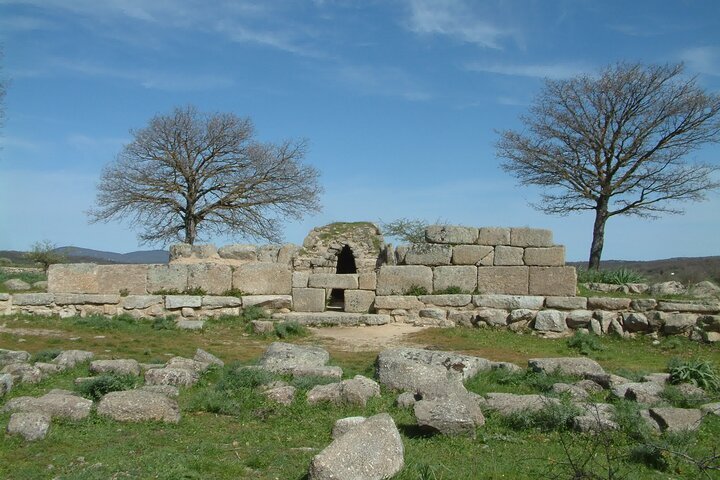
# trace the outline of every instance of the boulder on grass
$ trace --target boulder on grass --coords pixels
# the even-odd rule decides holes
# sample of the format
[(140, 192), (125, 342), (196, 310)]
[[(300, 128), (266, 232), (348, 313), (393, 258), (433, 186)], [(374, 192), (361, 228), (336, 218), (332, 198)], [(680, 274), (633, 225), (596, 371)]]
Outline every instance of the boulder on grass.
[(651, 408), (649, 411), (650, 415), (658, 424), (662, 431), (678, 432), (683, 431), (693, 431), (698, 429), (702, 420), (703, 413), (698, 409), (666, 408)]
[(216, 365), (220, 367), (224, 367), (224, 362), (220, 359), (214, 355), (202, 349), (198, 348), (193, 358), (195, 361), (211, 365)]
[(17, 384), (27, 383), (32, 384), (39, 383), (43, 378), (43, 372), (38, 367), (25, 363), (16, 363), (14, 364), (6, 365), (0, 372), (3, 374), (9, 374), (12, 378), (14, 383)]
[(119, 359), (117, 360), (98, 360), (92, 361), (89, 367), (89, 371), (93, 374), (108, 374), (127, 375), (140, 376), (140, 365), (135, 359)]
[(302, 346), (280, 342), (273, 342), (265, 351), (259, 362), (260, 367), (275, 373), (291, 373), (295, 368), (302, 367), (324, 367), (329, 360), (329, 353), (320, 347)]
[(18, 363), (26, 363), (30, 361), (31, 356), (29, 352), (23, 351), (17, 351), (4, 349), (0, 348), (0, 367), (4, 367), (6, 365)]
[(162, 368), (158, 369), (150, 369), (146, 371), (145, 376), (146, 385), (161, 385), (184, 386), (192, 386), (198, 381), (199, 377), (194, 371), (183, 368)]
[(68, 369), (73, 368), (78, 364), (90, 361), (94, 356), (93, 352), (78, 350), (68, 350), (62, 352), (51, 361), (53, 363)]
[(404, 465), (404, 449), (401, 437), (393, 420), (387, 413), (382, 413), (369, 418), (336, 439), (327, 447), (312, 459), (308, 473), (308, 480), (383, 480), (391, 477), (400, 471)]
[(455, 398), (437, 400), (420, 400), (414, 404), (414, 411), (418, 426), (422, 429), (450, 436), (466, 436), (475, 437), (475, 428), (484, 424), (485, 420), (477, 404), (474, 409), (469, 402), (462, 402)]
[(11, 415), (7, 428), (7, 433), (13, 435), (20, 435), (27, 441), (35, 441), (45, 438), (51, 422), (51, 416), (45, 413), (35, 412), (18, 412)]
[(528, 360), (528, 366), (535, 372), (550, 374), (557, 373), (582, 377), (592, 375), (605, 374), (604, 369), (594, 360), (584, 357), (560, 357), (558, 358), (536, 358)]
[(53, 418), (59, 418), (71, 420), (82, 420), (88, 416), (93, 405), (93, 401), (74, 395), (70, 395), (62, 393), (49, 393), (40, 397), (17, 397), (8, 401), (3, 408), (3, 412), (22, 412), (26, 413), (31, 412), (48, 414)]
[(144, 390), (112, 391), (102, 397), (97, 408), (98, 415), (109, 417), (117, 421), (127, 422), (160, 421), (168, 423), (177, 423), (180, 419), (180, 411), (176, 400), (172, 399), (165, 395)]

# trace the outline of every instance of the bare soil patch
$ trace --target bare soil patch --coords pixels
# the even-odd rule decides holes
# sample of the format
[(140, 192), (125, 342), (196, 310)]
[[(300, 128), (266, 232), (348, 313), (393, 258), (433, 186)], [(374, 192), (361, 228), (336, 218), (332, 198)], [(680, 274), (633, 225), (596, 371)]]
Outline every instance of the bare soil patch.
[(432, 327), (421, 326), (399, 323), (392, 323), (378, 326), (352, 326), (308, 328), (314, 337), (338, 350), (352, 352), (373, 352), (382, 350), (389, 347), (406, 346), (416, 347), (420, 345), (407, 337), (411, 335)]

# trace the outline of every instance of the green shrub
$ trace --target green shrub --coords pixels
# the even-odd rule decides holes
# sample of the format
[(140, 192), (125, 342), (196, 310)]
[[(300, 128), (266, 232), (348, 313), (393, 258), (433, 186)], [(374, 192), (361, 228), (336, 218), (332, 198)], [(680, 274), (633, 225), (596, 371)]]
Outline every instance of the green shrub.
[(155, 318), (150, 326), (154, 330), (172, 330), (176, 328), (176, 322), (175, 317), (171, 316), (167, 316), (163, 317)]
[(222, 296), (230, 296), (234, 297), (241, 298), (246, 295), (246, 293), (239, 289), (233, 288), (223, 292)]
[(584, 333), (577, 330), (572, 337), (567, 340), (567, 345), (569, 348), (577, 350), (581, 354), (587, 356), (591, 355), (594, 352), (601, 351), (605, 349), (601, 342), (600, 337), (592, 333)]
[(589, 270), (581, 268), (577, 268), (577, 275), (578, 283), (602, 283), (622, 285), (629, 283), (641, 283), (645, 281), (645, 277), (641, 274), (632, 270), (623, 267), (618, 269), (610, 270)]
[(517, 430), (538, 429), (542, 431), (567, 430), (572, 427), (572, 420), (581, 413), (580, 408), (570, 403), (549, 403), (540, 410), (527, 410), (511, 414), (501, 421), (509, 427)]
[(674, 407), (681, 408), (697, 408), (708, 401), (704, 395), (687, 395), (682, 392), (674, 385), (667, 385), (661, 393), (662, 398)]
[(276, 379), (276, 376), (267, 370), (255, 368), (247, 368), (238, 364), (232, 364), (224, 369), (222, 376), (215, 387), (216, 390), (221, 391), (237, 390), (242, 388), (251, 389), (271, 382)]
[(336, 378), (325, 376), (302, 376), (300, 377), (293, 377), (290, 383), (298, 389), (301, 390), (308, 390), (317, 385), (323, 385), (331, 383), (334, 383), (338, 381)]
[(117, 391), (128, 390), (134, 388), (139, 382), (139, 377), (131, 375), (120, 375), (106, 374), (81, 382), (75, 386), (75, 390), (84, 397), (94, 400), (98, 400), (104, 395), (110, 392)]
[(460, 294), (469, 293), (465, 291), (460, 287), (456, 286), (450, 286), (446, 288), (441, 290), (434, 291), (433, 294), (437, 295), (448, 294)]
[(307, 329), (296, 321), (285, 321), (281, 322), (276, 322), (274, 325), (274, 332), (276, 336), (282, 339), (292, 337), (296, 337), (307, 336), (309, 333)]
[(171, 295), (181, 295), (179, 294), (183, 293), (176, 289), (161, 289), (151, 292), (152, 295), (158, 295), (162, 296)]
[(670, 375), (670, 384), (691, 383), (710, 392), (720, 392), (720, 376), (709, 361), (693, 359), (687, 360), (683, 360), (675, 358), (670, 360), (668, 364), (668, 372)]
[(184, 292), (185, 295), (198, 296), (203, 296), (207, 295), (207, 292), (201, 287), (194, 287), (192, 288), (186, 289)]
[(136, 327), (139, 323), (138, 320), (127, 314), (122, 314), (111, 317), (107, 317), (99, 315), (93, 315), (82, 318), (74, 318), (72, 321), (74, 325), (86, 327), (97, 330), (112, 330), (132, 328)]
[(253, 320), (256, 320), (268, 318), (268, 316), (262, 308), (258, 306), (249, 306), (243, 309), (242, 314), (241, 312), (241, 317), (244, 321), (249, 322)]
[(195, 394), (188, 403), (187, 411), (202, 411), (224, 415), (237, 415), (242, 409), (241, 403), (227, 393), (222, 391), (205, 390)]
[(412, 285), (403, 293), (406, 295), (415, 296), (428, 295), (428, 290), (424, 287), (416, 285)]
[(33, 354), (31, 361), (34, 362), (39, 362), (48, 363), (59, 355), (63, 351), (59, 349), (45, 349), (47, 350), (42, 350)]

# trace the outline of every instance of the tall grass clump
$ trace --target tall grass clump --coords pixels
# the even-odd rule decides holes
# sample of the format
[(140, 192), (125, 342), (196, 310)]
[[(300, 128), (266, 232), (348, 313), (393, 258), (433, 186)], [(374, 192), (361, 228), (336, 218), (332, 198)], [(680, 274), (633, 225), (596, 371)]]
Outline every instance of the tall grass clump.
[(111, 392), (116, 391), (128, 390), (134, 388), (139, 382), (139, 377), (132, 375), (105, 374), (79, 383), (75, 386), (75, 390), (84, 397), (94, 400), (98, 400), (104, 395)]
[(644, 276), (638, 272), (622, 267), (622, 268), (607, 270), (600, 270), (577, 268), (577, 275), (578, 283), (603, 283), (621, 285), (631, 283), (641, 283), (646, 280)]
[(601, 351), (605, 349), (601, 342), (600, 337), (592, 333), (585, 333), (578, 331), (576, 331), (573, 336), (567, 340), (567, 345), (569, 348), (577, 350), (582, 355), (589, 356), (594, 352)]
[(695, 359), (683, 360), (675, 358), (668, 363), (668, 372), (670, 375), (670, 384), (691, 383), (707, 391), (716, 392), (720, 392), (720, 376), (713, 366), (709, 361)]

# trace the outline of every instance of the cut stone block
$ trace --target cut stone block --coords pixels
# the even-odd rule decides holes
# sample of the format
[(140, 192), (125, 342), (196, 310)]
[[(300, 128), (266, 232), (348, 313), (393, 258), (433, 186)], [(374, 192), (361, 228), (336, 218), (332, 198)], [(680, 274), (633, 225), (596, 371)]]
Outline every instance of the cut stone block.
[(275, 309), (275, 310), (292, 307), (292, 295), (249, 295), (247, 296), (243, 296), (243, 307), (246, 308), (251, 306), (255, 306), (270, 309)]
[(357, 289), (359, 285), (358, 280), (358, 274), (336, 274), (328, 273), (330, 274), (319, 273), (317, 274), (310, 274), (308, 282), (308, 287), (314, 288), (337, 289)]
[(566, 313), (555, 310), (544, 310), (538, 312), (535, 318), (535, 330), (543, 332), (563, 332), (568, 328), (565, 320)]
[(232, 288), (232, 270), (229, 265), (225, 265), (209, 263), (193, 264), (188, 266), (188, 290), (199, 288), (211, 295), (221, 295)]
[(147, 272), (147, 287), (148, 293), (152, 293), (166, 291), (184, 292), (188, 287), (188, 265), (176, 264), (171, 265), (149, 265)]
[(549, 247), (553, 246), (553, 238), (552, 231), (545, 229), (523, 228), (511, 228), (510, 235), (510, 245), (522, 247)]
[(447, 307), (447, 306), (458, 307), (468, 306), (472, 300), (472, 296), (469, 294), (440, 294), (438, 295), (424, 295), (419, 297), (419, 300), (425, 304)]
[(545, 300), (545, 304), (547, 308), (566, 310), (588, 309), (588, 302), (586, 297), (562, 296), (548, 296)]
[(430, 267), (418, 265), (392, 266), (383, 265), (380, 269), (378, 277), (377, 295), (402, 295), (409, 291), (412, 287), (420, 287), (425, 289), (428, 293), (432, 291), (433, 287), (433, 272)]
[(144, 309), (156, 305), (162, 305), (163, 301), (163, 297), (159, 295), (133, 295), (120, 298), (120, 306), (125, 309)]
[(357, 313), (364, 313), (370, 311), (373, 305), (375, 297), (375, 293), (371, 291), (361, 290), (346, 290), (344, 293), (344, 309), (346, 312)]
[(234, 296), (202, 296), (202, 308), (208, 309), (227, 308), (238, 307), (242, 306), (242, 299)]
[(405, 256), (405, 263), (408, 265), (425, 265), (429, 266), (446, 265), (451, 264), (452, 248), (450, 245), (429, 244), (415, 247), (411, 247)]
[(529, 294), (534, 295), (563, 296), (572, 296), (576, 295), (577, 281), (576, 271), (574, 267), (529, 267)]
[(98, 265), (91, 263), (78, 263), (74, 264), (58, 264), (50, 265), (48, 272), (48, 293), (99, 293), (96, 269)]
[(380, 314), (337, 312), (303, 313), (298, 312), (293, 312), (281, 315), (279, 318), (283, 318), (287, 321), (294, 321), (302, 325), (313, 326), (341, 325), (346, 326), (375, 325), (383, 325), (392, 322), (392, 318), (390, 315)]
[(429, 243), (450, 244), (472, 244), (476, 242), (478, 237), (478, 228), (459, 226), (433, 225), (426, 228), (425, 233), (425, 238)]
[(473, 292), (477, 286), (477, 267), (468, 265), (464, 266), (438, 266), (433, 269), (433, 291), (440, 291), (445, 290), (451, 287), (458, 287), (464, 292)]
[(325, 310), (326, 300), (325, 290), (322, 288), (292, 288), (293, 310), (300, 312), (322, 312)]
[(292, 273), (292, 288), (307, 288), (309, 279), (310, 272), (306, 271), (297, 271)]
[(218, 249), (218, 255), (222, 258), (250, 262), (254, 262), (258, 260), (257, 249), (256, 245), (242, 244), (232, 244), (223, 246)]
[(18, 412), (11, 415), (7, 428), (7, 433), (13, 435), (20, 435), (27, 441), (34, 441), (44, 439), (51, 424), (51, 416), (45, 413), (39, 412)]
[(473, 295), (473, 303), (479, 307), (485, 307), (509, 310), (518, 309), (523, 309), (538, 310), (542, 309), (544, 301), (544, 297), (538, 296), (516, 295), (492, 294), (486, 294), (484, 295)]
[(26, 293), (24, 294), (14, 294), (12, 297), (12, 301), (13, 305), (20, 306), (42, 306), (49, 305), (54, 302), (54, 294), (50, 293)]
[(394, 310), (402, 309), (405, 310), (418, 310), (424, 308), (424, 303), (415, 296), (390, 295), (392, 296), (375, 296), (375, 309)]
[(499, 266), (519, 266), (523, 265), (523, 253), (524, 249), (520, 247), (504, 246), (496, 246), (494, 253), (494, 265)]
[(166, 295), (165, 298), (165, 307), (168, 309), (176, 309), (186, 307), (197, 308), (201, 307), (202, 303), (202, 296), (180, 295)]
[(529, 247), (524, 250), (524, 263), (529, 266), (565, 266), (565, 246), (554, 246), (552, 247)]
[(234, 288), (253, 295), (283, 294), (288, 295), (291, 293), (292, 277), (292, 273), (288, 266), (275, 263), (251, 263), (240, 266), (236, 268), (232, 275), (232, 284)]
[(478, 281), (477, 290), (481, 293), (495, 293), (517, 295), (528, 295), (528, 267), (522, 266), (494, 266), (492, 267), (478, 267)]
[(486, 245), (455, 245), (452, 250), (452, 263), (456, 265), (478, 265), (489, 266), (493, 265), (494, 259), (494, 248)]
[(594, 310), (626, 310), (630, 308), (631, 299), (627, 298), (596, 297), (590, 297), (588, 300), (588, 308)]
[(360, 290), (375, 290), (377, 287), (377, 274), (374, 272), (368, 272), (366, 273), (360, 273), (358, 276), (358, 282)]
[(100, 265), (96, 267), (98, 287), (98, 293), (117, 294), (122, 292), (126, 292), (133, 295), (143, 295), (147, 293), (147, 279), (148, 265)]
[(119, 304), (121, 297), (117, 294), (61, 294), (59, 293), (54, 295), (54, 303), (57, 305), (79, 305), (92, 304), (96, 305), (115, 304)]
[(510, 229), (502, 227), (480, 227), (477, 243), (480, 245), (494, 246), (501, 245), (510, 245)]

